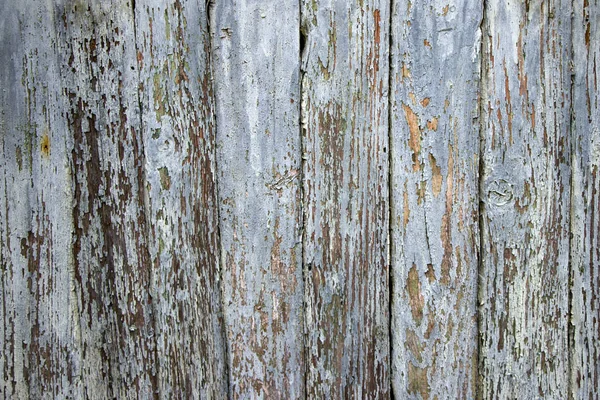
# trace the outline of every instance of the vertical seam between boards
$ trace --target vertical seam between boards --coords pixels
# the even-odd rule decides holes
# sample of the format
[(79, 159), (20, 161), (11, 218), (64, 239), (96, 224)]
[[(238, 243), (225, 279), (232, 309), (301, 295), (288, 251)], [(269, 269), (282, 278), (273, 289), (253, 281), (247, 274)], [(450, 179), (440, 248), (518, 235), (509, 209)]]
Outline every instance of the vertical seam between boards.
[(484, 194), (484, 187), (485, 163), (484, 159), (485, 149), (485, 140), (484, 93), (487, 82), (487, 75), (485, 69), (486, 63), (484, 59), (485, 47), (487, 43), (489, 33), (486, 31), (487, 19), (486, 11), (488, 0), (483, 0), (481, 17), (479, 30), (481, 35), (479, 57), (479, 94), (478, 98), (479, 138), (479, 147), (478, 184), (478, 211), (477, 209), (478, 223), (477, 225), (479, 238), (476, 283), (476, 302), (475, 306), (476, 314), (476, 364), (475, 368), (476, 374), (474, 378), (475, 386), (475, 397), (479, 399), (483, 399), (483, 389), (482, 358), (481, 354), (482, 350), (482, 344), (481, 309), (483, 302), (481, 295), (482, 274), (484, 273), (484, 215), (485, 211)]
[(570, 138), (569, 143), (570, 174), (569, 195), (569, 212), (568, 261), (568, 274), (569, 272), (567, 300), (568, 301), (567, 324), (567, 344), (568, 352), (567, 356), (568, 364), (567, 369), (568, 373), (567, 382), (568, 398), (573, 399), (573, 354), (575, 327), (572, 323), (573, 319), (573, 303), (574, 275), (572, 251), (573, 247), (574, 223), (574, 192), (575, 140), (574, 132), (576, 131), (575, 126), (575, 113), (573, 103), (573, 97), (575, 90), (574, 39), (574, 25), (575, 19), (574, 12), (575, 8), (574, 6), (575, 0), (570, 1), (571, 11), (571, 16), (569, 50), (568, 56), (569, 62), (570, 91), (569, 94), (569, 131), (567, 137)]
[(388, 244), (387, 249), (388, 271), (388, 311), (389, 371), (389, 388), (391, 400), (395, 400), (393, 380), (393, 323), (392, 325), (394, 299), (393, 248), (393, 218), (394, 214), (393, 179), (393, 159), (392, 155), (393, 133), (393, 97), (394, 93), (393, 86), (394, 59), (393, 54), (393, 24), (394, 0), (390, 0), (389, 5), (388, 50), (388, 155)]
[(215, 0), (206, 0), (205, 4), (207, 41), (208, 45), (207, 63), (212, 89), (212, 94), (211, 99), (213, 104), (211, 116), (214, 130), (212, 147), (213, 147), (211, 154), (213, 158), (213, 162), (215, 211), (217, 221), (216, 226), (217, 255), (216, 259), (217, 263), (218, 289), (220, 294), (221, 334), (223, 342), (225, 385), (225, 390), (229, 399), (232, 399), (231, 378), (230, 367), (229, 363), (230, 357), (230, 345), (227, 333), (227, 322), (225, 310), (224, 281), (223, 243), (221, 239), (221, 219), (219, 182), (218, 151), (218, 132), (217, 109), (217, 94), (216, 85), (214, 79), (213, 35), (215, 6)]

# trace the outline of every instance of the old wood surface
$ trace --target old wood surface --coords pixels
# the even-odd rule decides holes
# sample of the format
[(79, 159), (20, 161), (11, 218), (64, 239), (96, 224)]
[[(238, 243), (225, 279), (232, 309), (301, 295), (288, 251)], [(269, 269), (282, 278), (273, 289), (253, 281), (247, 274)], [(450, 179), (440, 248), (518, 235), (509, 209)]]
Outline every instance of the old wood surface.
[(82, 338), (78, 315), (81, 304), (76, 293), (76, 272), (72, 248), (73, 214), (71, 135), (66, 134), (69, 128), (65, 113), (70, 101), (62, 94), (61, 65), (57, 55), (57, 25), (52, 7), (47, 3), (27, 1), (17, 4), (2, 3), (0, 59), (2, 63), (0, 109), (0, 227), (1, 317), (0, 344), (0, 392), (3, 398), (39, 398), (44, 394), (80, 397), (83, 388), (79, 378), (82, 373)]
[(157, 383), (161, 398), (221, 398), (226, 396), (228, 388), (226, 350), (221, 303), (215, 151), (216, 132), (214, 94), (210, 64), (210, 41), (207, 9), (203, 0), (166, 2), (137, 0), (135, 6), (136, 57), (139, 74), (139, 98), (143, 137), (144, 167), (151, 275), (151, 293), (155, 324), (154, 335), (156, 341)]
[(479, 52), (481, 33), (482, 5), (480, 1), (461, 0), (457, 1), (435, 1), (394, 2), (392, 33), (391, 155), (392, 165), (392, 207), (391, 212), (393, 289), (392, 306), (392, 382), (396, 398), (473, 398), (476, 392), (477, 336), (476, 288), (478, 267), (479, 234), (478, 229), (479, 135), (478, 116)]
[(571, 4), (566, 1), (531, 1), (512, 5), (502, 2), (486, 2), (482, 62), (481, 108), (482, 128), (481, 222), (480, 337), (481, 397), (488, 398), (563, 398), (568, 391), (569, 354), (568, 347), (569, 284), (570, 172), (570, 136), (571, 72), (570, 68)]
[(475, 1), (301, 0), (134, 0), (28, 0), (0, 3), (0, 398), (410, 398), (598, 398), (600, 381), (600, 246), (599, 238), (600, 8), (598, 0)]
[(302, 272), (301, 147), (299, 119), (300, 92), (299, 79), (299, 4), (295, 1), (236, 2), (232, 1), (216, 1), (211, 12), (212, 17), (211, 34), (216, 96), (217, 152), (221, 238), (223, 308), (228, 340), (231, 394), (233, 398), (304, 398), (303, 303), (304, 284)]
[(598, 170), (600, 163), (600, 2), (593, 0), (574, 1), (573, 38), (573, 106), (573, 125), (571, 154), (572, 166), (572, 233), (571, 258), (572, 300), (571, 314), (572, 336), (569, 344), (571, 360), (570, 395), (575, 399), (599, 397), (600, 377), (600, 195), (600, 175)]
[(302, 93), (302, 110), (304, 205), (305, 224), (303, 257), (306, 282), (306, 393), (308, 398), (378, 398), (388, 396), (390, 388), (389, 350), (388, 253), (388, 209), (389, 145), (388, 141), (389, 1), (368, 1), (352, 2), (329, 0), (303, 1), (302, 29), (304, 34)]

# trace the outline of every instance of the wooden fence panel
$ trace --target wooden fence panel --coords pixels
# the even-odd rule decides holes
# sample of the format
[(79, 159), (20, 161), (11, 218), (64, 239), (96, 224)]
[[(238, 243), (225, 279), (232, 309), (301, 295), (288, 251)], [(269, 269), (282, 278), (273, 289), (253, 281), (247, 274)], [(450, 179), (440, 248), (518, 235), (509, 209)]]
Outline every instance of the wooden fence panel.
[(144, 152), (138, 93), (138, 78), (133, 11), (130, 2), (125, 0), (97, 1), (70, 1), (56, 6), (55, 19), (59, 32), (56, 51), (60, 61), (61, 76), (56, 78), (65, 84), (61, 95), (70, 101), (66, 116), (68, 122), (67, 139), (71, 146), (70, 165), (73, 189), (73, 245), (75, 292), (78, 301), (79, 337), (82, 348), (81, 377), (86, 396), (94, 398), (152, 396), (156, 390), (154, 324), (149, 289), (151, 281), (151, 261), (147, 246), (148, 225), (145, 210), (145, 185)]
[(227, 396), (227, 373), (226, 346), (221, 310), (221, 294), (219, 278), (219, 253), (215, 153), (216, 126), (214, 118), (214, 93), (210, 68), (210, 38), (208, 30), (208, 15), (204, 0), (184, 0), (172, 2), (137, 0), (135, 7), (137, 58), (143, 143), (145, 182), (152, 278), (151, 291), (155, 325), (154, 338), (156, 342), (158, 390), (163, 398), (223, 398)]
[(53, 4), (46, 2), (24, 1), (19, 3), (5, 2), (0, 7), (0, 257), (0, 375), (0, 396), (7, 398), (40, 398), (44, 396), (62, 396), (81, 397), (81, 346), (77, 315), (80, 304), (74, 294), (74, 268), (72, 248), (72, 186), (69, 164), (71, 149), (65, 112), (69, 101), (61, 91), (60, 66), (57, 54), (57, 31)]
[(478, 93), (480, 62), (482, 2), (473, 0), (433, 1), (394, 2), (392, 30), (392, 112), (391, 116), (392, 210), (391, 224), (392, 240), (392, 383), (396, 398), (473, 398), (476, 392), (477, 340), (477, 283), (479, 240), (478, 223), (479, 157)]
[(600, 199), (600, 84), (600, 3), (596, 0), (475, 1), (293, 0), (73, 0), (25, 1), (0, 3), (0, 396), (7, 398), (421, 398), (598, 398), (600, 382)]
[(485, 10), (482, 91), (483, 174), (481, 178), (482, 214), (482, 263), (480, 287), (480, 322), (481, 397), (486, 398), (563, 398), (568, 391), (569, 352), (567, 346), (569, 306), (568, 302), (570, 198), (570, 71), (571, 3), (566, 1), (531, 1), (514, 4), (488, 1)]
[(297, 1), (270, 0), (261, 2), (231, 1), (215, 1), (211, 27), (214, 67), (218, 151), (217, 156), (220, 211), (223, 303), (228, 342), (231, 394), (233, 398), (300, 398), (304, 397), (303, 321), (302, 316), (304, 288), (302, 270), (301, 230), (302, 226), (300, 177), (301, 173), (301, 150), (299, 116), (299, 7)]
[(598, 170), (600, 163), (600, 52), (600, 3), (596, 0), (576, 0), (574, 4), (573, 35), (574, 84), (573, 89), (573, 138), (571, 159), (573, 171), (572, 186), (572, 232), (573, 236), (571, 248), (572, 302), (571, 310), (573, 331), (571, 350), (571, 374), (570, 383), (572, 399), (590, 399), (599, 397), (600, 377), (600, 231), (600, 175)]
[(302, 27), (304, 34), (302, 94), (302, 117), (304, 168), (304, 213), (305, 217), (304, 262), (306, 281), (306, 341), (307, 365), (306, 388), (308, 398), (383, 398), (390, 393), (389, 373), (388, 230), (388, 156), (389, 1), (353, 1), (319, 0), (304, 1)]

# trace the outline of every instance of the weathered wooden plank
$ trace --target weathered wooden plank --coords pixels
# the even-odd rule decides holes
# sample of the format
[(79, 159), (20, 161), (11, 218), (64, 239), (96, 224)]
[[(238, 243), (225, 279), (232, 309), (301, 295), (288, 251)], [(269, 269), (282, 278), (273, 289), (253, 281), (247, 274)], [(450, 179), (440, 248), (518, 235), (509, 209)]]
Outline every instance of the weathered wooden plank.
[(482, 104), (483, 172), (481, 189), (482, 205), (482, 259), (480, 289), (480, 329), (481, 395), (485, 398), (563, 398), (568, 391), (569, 352), (567, 347), (569, 258), (570, 190), (570, 70), (571, 2), (542, 0), (511, 3), (486, 1), (484, 30)]
[(213, 91), (210, 70), (210, 41), (205, 0), (185, 0), (170, 2), (147, 0), (137, 0), (135, 11), (138, 68), (140, 72), (140, 104), (143, 108), (142, 122), (145, 163), (149, 247), (152, 269), (152, 297), (155, 325), (158, 388), (162, 398), (225, 398), (227, 394), (227, 378), (224, 334), (221, 316), (221, 294), (219, 284), (219, 266), (218, 221), (215, 174), (215, 132)]
[(288, 0), (273, 0), (258, 2), (228, 0), (215, 2), (211, 15), (211, 30), (213, 49), (217, 120), (217, 159), (220, 208), (221, 254), (224, 314), (229, 348), (230, 393), (233, 398), (304, 398), (303, 326), (302, 314), (304, 289), (301, 264), (301, 190), (299, 180), (301, 164), (301, 152), (299, 118), (299, 2)]
[(389, 1), (358, 1), (312, 0), (302, 2), (302, 28), (305, 33), (304, 42), (302, 92), (302, 117), (304, 164), (304, 213), (305, 217), (304, 256), (306, 283), (306, 310), (307, 398), (384, 398), (389, 395), (390, 385), (389, 379), (388, 224), (389, 213), (388, 176), (388, 159)]
[(1, 292), (0, 319), (2, 327), (0, 331), (0, 395), (5, 398), (81, 397), (77, 319), (78, 305), (73, 295), (73, 258), (70, 250), (72, 240), (71, 179), (68, 161), (70, 154), (64, 133), (67, 129), (63, 113), (66, 103), (60, 91), (60, 67), (57, 63), (55, 17), (52, 4), (47, 2), (24, 1), (19, 3), (5, 2), (0, 7), (0, 153), (0, 271)]
[(477, 341), (477, 281), (479, 242), (478, 221), (479, 161), (478, 93), (480, 61), (482, 2), (474, 0), (394, 2), (392, 19), (392, 99), (391, 136), (392, 173), (391, 177), (392, 197), (391, 231), (392, 235), (392, 384), (395, 398), (474, 398), (476, 393)]
[(573, 332), (571, 348), (571, 396), (575, 399), (594, 399), (600, 397), (600, 246), (599, 238), (600, 226), (600, 196), (598, 192), (600, 185), (599, 166), (600, 162), (600, 3), (596, 0), (575, 0), (573, 4), (574, 17), (573, 22), (573, 56), (574, 62), (572, 160), (573, 171), (572, 184), (571, 224), (572, 230), (571, 252), (572, 296), (571, 321)]
[(157, 391), (153, 319), (149, 294), (151, 261), (147, 246), (148, 227), (145, 216), (144, 147), (142, 141), (138, 91), (139, 72), (137, 68), (133, 11), (131, 1), (77, 1), (57, 5), (56, 20), (59, 30), (57, 49), (65, 98), (69, 100), (67, 140), (71, 153), (73, 196), (75, 284), (80, 323), (80, 329), (77, 334), (82, 347), (81, 377), (87, 398), (110, 398), (151, 397)]

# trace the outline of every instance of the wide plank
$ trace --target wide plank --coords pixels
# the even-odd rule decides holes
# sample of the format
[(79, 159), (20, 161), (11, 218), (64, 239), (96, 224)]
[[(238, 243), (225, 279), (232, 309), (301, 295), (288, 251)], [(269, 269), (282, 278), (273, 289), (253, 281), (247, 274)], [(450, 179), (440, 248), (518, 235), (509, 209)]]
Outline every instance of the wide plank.
[(392, 382), (395, 398), (427, 399), (442, 398), (474, 398), (476, 394), (477, 374), (477, 276), (479, 264), (479, 240), (478, 219), (479, 197), (479, 143), (478, 100), (480, 65), (482, 2), (473, 0), (418, 1), (395, 3), (392, 18), (391, 141), (392, 171), (391, 177), (392, 199), (391, 229), (392, 235), (391, 259), (392, 273)]
[(214, 2), (210, 15), (216, 106), (217, 138), (217, 174), (220, 215), (220, 243), (224, 316), (228, 350), (230, 392), (231, 398), (304, 398), (303, 295), (301, 232), (302, 226), (300, 177), (301, 173), (301, 150), (299, 116), (300, 95), (299, 88), (299, 8), (297, 0), (270, 0), (259, 2), (227, 0)]
[(390, 1), (373, 0), (357, 1), (323, 0), (302, 1), (303, 60), (302, 95), (302, 115), (304, 215), (304, 270), (306, 282), (306, 393), (308, 398), (385, 398), (390, 395), (388, 242), (389, 238), (389, 142), (388, 138), (389, 24)]
[(573, 22), (573, 93), (572, 174), (572, 193), (571, 216), (572, 220), (571, 269), (572, 296), (571, 309), (572, 341), (570, 348), (571, 363), (570, 392), (573, 399), (591, 399), (600, 397), (600, 237), (600, 174), (599, 169), (600, 161), (600, 4), (597, 0), (575, 0), (573, 4), (574, 17)]
[(568, 390), (569, 353), (568, 346), (569, 287), (570, 169), (570, 140), (571, 72), (570, 68), (571, 2), (543, 0), (511, 3), (487, 1), (483, 29), (482, 126), (482, 163), (481, 202), (482, 256), (479, 300), (480, 304), (480, 345), (481, 397), (486, 398), (564, 398)]

